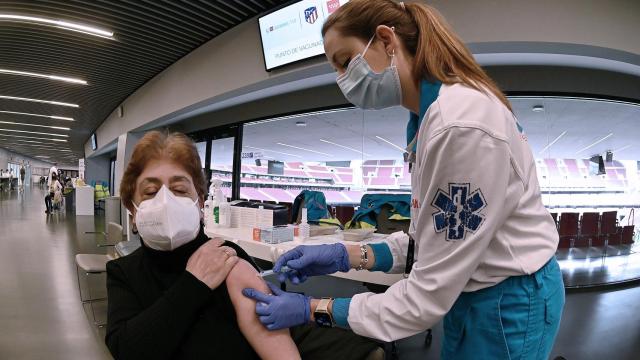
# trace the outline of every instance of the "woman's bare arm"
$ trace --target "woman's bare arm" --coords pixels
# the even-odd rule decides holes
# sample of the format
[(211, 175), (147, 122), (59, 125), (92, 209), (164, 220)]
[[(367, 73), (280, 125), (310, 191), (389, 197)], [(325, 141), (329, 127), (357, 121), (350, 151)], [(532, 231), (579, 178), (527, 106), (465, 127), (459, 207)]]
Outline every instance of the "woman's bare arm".
[(300, 359), (299, 353), (295, 344), (291, 338), (288, 330), (270, 331), (266, 329), (258, 319), (255, 310), (256, 301), (243, 296), (242, 289), (247, 288), (252, 288), (269, 294), (270, 291), (265, 283), (261, 278), (257, 276), (257, 271), (246, 261), (240, 260), (229, 274), (226, 280), (226, 284), (235, 310), (239, 327), (245, 337), (259, 356), (263, 359)]

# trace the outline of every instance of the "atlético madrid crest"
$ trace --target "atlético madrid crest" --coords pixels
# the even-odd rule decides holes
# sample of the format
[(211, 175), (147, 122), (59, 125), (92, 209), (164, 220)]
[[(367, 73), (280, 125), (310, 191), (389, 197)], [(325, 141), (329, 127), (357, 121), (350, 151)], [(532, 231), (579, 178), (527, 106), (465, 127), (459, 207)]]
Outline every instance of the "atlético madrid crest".
[(310, 24), (314, 24), (318, 18), (318, 14), (317, 7), (313, 6), (304, 10), (305, 20), (307, 22)]

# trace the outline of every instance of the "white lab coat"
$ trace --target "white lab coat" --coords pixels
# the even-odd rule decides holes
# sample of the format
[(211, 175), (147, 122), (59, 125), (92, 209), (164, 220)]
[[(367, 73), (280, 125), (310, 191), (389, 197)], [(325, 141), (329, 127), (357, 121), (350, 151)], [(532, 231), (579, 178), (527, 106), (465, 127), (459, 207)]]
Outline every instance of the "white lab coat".
[[(508, 277), (535, 273), (554, 255), (559, 240), (553, 219), (542, 203), (534, 159), (525, 135), (519, 131), (514, 115), (496, 98), (460, 84), (442, 86), (438, 98), (429, 108), (419, 130), (416, 158), (412, 173), (412, 201), (410, 233), (416, 242), (415, 262), (408, 278), (398, 282), (381, 294), (365, 293), (354, 296), (350, 302), (348, 323), (356, 334), (387, 341), (408, 337), (432, 327), (449, 311), (461, 292), (474, 291), (495, 285)], [(408, 237), (396, 234), (387, 240), (393, 257), (393, 273), (401, 273), (405, 266)]]

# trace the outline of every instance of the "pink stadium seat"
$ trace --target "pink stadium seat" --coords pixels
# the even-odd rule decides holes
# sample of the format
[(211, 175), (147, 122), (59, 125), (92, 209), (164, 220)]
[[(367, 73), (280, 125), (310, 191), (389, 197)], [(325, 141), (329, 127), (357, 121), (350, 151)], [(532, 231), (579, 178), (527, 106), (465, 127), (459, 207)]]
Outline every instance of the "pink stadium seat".
[(282, 189), (274, 188), (261, 188), (260, 191), (261, 192), (269, 196), (269, 198), (265, 198), (265, 200), (271, 201), (282, 202), (292, 202), (294, 198), (293, 196), (292, 196)]
[(568, 171), (568, 177), (574, 179), (582, 179), (577, 163), (578, 162), (574, 159), (564, 159), (564, 163), (566, 164)]
[(348, 203), (348, 201), (337, 191), (324, 191), (325, 196), (328, 204), (344, 203)]
[(558, 169), (558, 165), (557, 164), (556, 159), (544, 159), (545, 164), (548, 170), (548, 173), (550, 177), (555, 178), (560, 178), (561, 175)]
[(332, 179), (332, 174), (329, 173), (313, 172), (310, 171), (306, 173), (308, 173), (310, 177), (318, 179)]
[(341, 174), (339, 175), (343, 183), (351, 184), (353, 181), (353, 176), (352, 174), (348, 175), (344, 174)]
[(242, 199), (249, 200), (260, 201), (271, 200), (266, 197), (266, 196), (259, 192), (256, 188), (242, 187), (240, 191), (240, 198)]
[(285, 169), (284, 172), (284, 174), (288, 176), (303, 177), (307, 177), (303, 170), (297, 170), (289, 169)]
[(324, 166), (320, 166), (310, 165), (311, 166), (307, 166), (307, 169), (311, 171), (328, 172), (329, 172), (329, 170), (328, 168)]

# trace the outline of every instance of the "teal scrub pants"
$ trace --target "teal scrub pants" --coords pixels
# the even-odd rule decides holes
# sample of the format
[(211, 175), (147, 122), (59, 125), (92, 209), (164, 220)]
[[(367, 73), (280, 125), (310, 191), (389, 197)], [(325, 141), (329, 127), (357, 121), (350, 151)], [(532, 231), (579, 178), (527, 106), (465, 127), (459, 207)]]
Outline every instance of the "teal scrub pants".
[(558, 332), (565, 299), (564, 283), (555, 255), (545, 266), (532, 275), (510, 277), (498, 284), (475, 292), (462, 293), (443, 320), (444, 336), (441, 354), (443, 360), (459, 359), (488, 360), (527, 360), (548, 359)]

